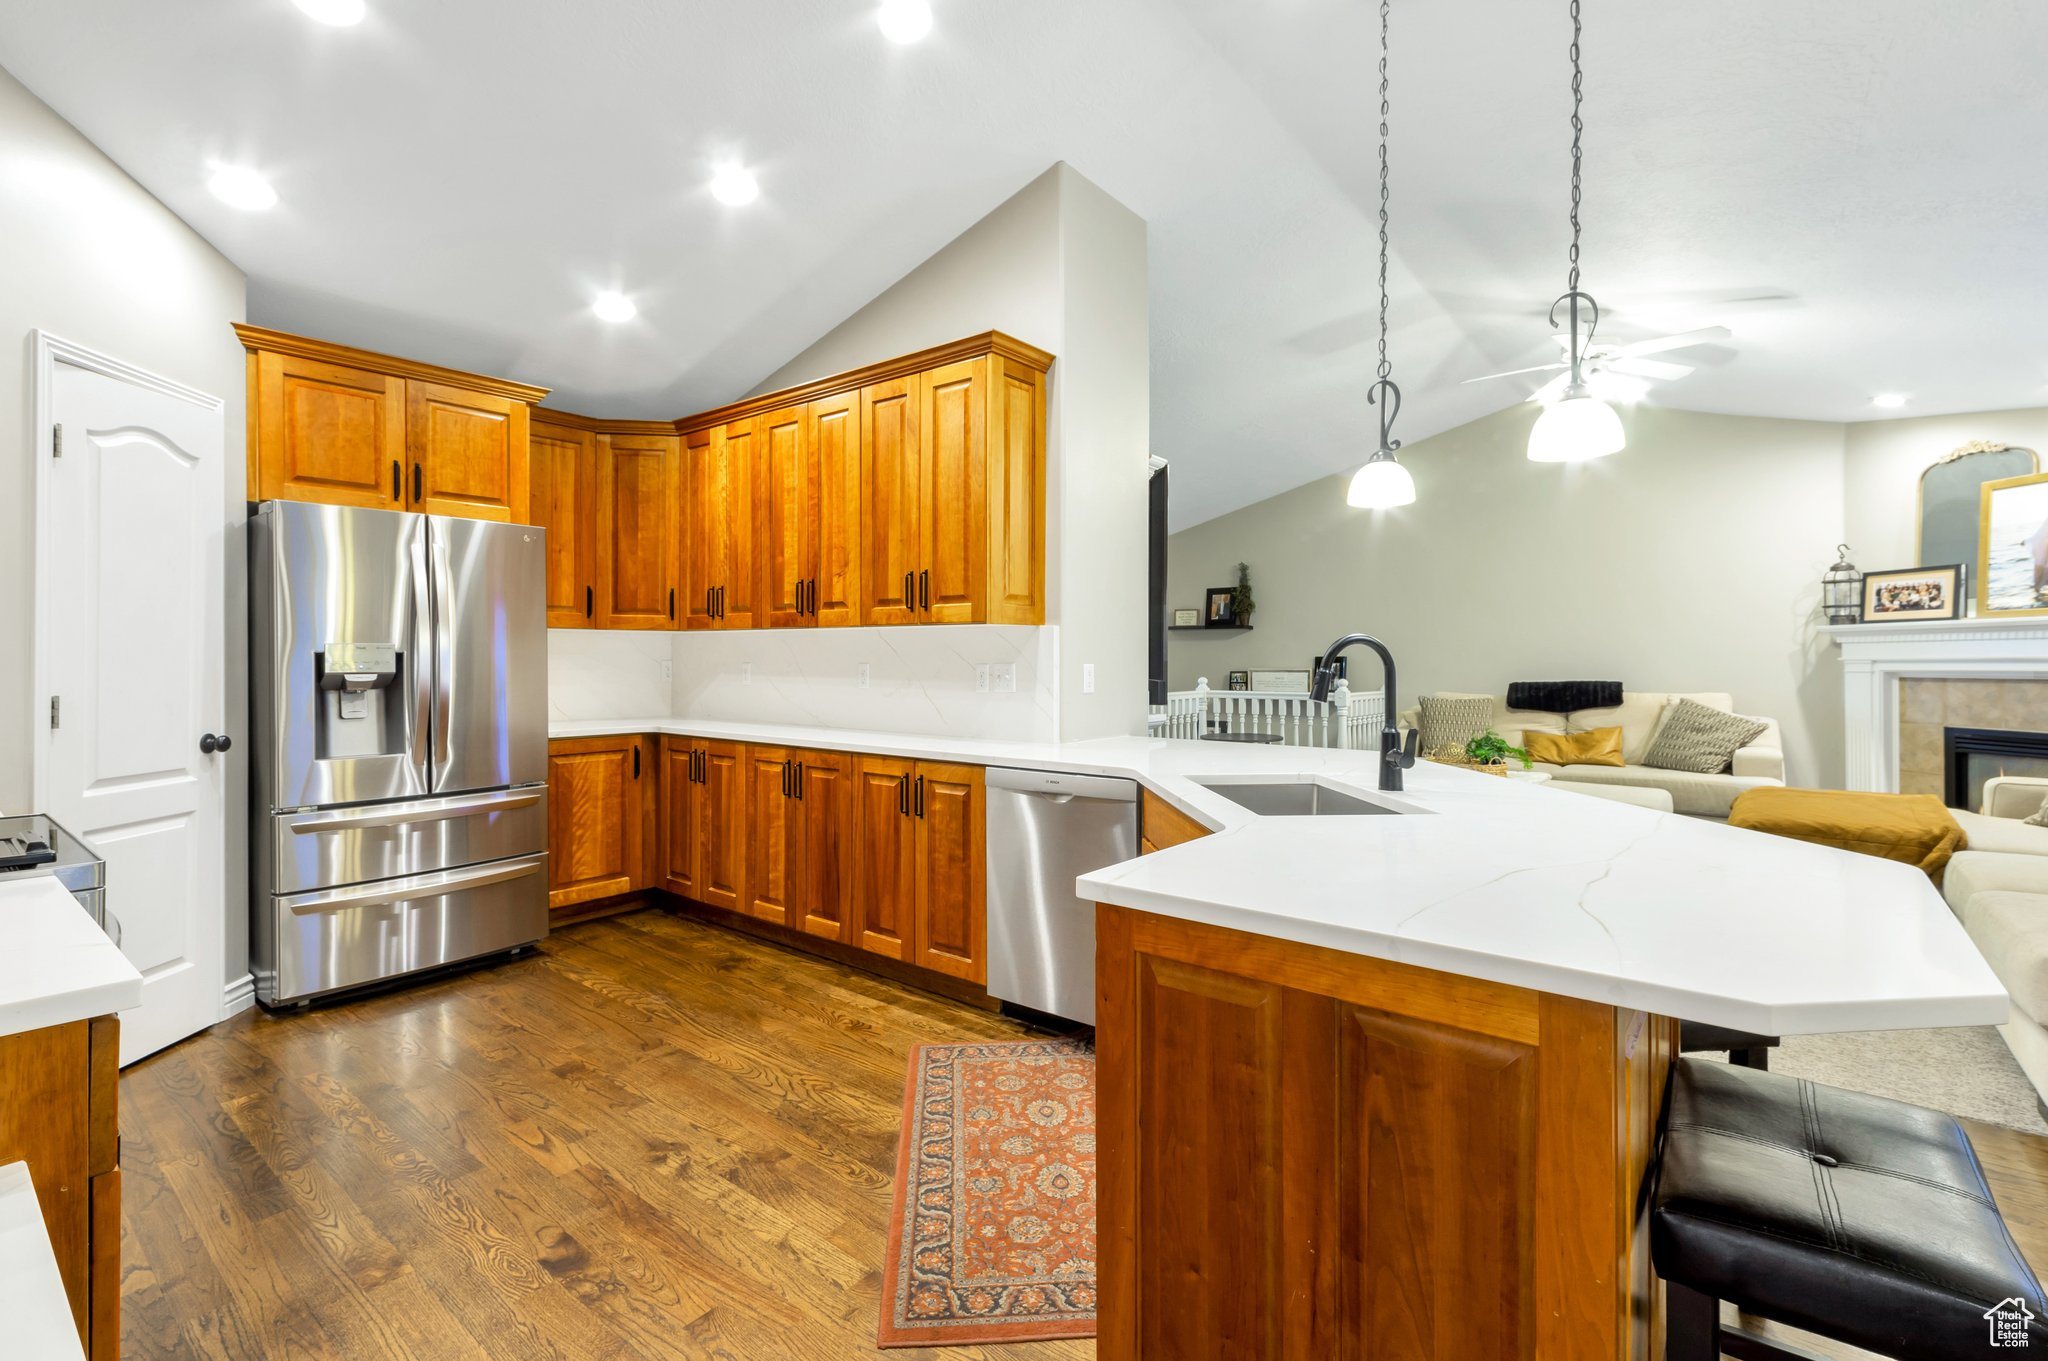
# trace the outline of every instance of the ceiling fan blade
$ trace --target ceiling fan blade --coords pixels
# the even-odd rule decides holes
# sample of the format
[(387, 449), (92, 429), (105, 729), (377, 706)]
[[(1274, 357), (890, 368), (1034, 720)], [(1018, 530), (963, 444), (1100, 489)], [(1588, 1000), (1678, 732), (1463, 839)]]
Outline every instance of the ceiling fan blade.
[(1684, 377), (1695, 371), (1692, 366), (1665, 361), (1625, 356), (1619, 356), (1602, 362), (1602, 367), (1610, 372), (1648, 379), (1669, 381)]
[(1544, 372), (1568, 368), (1566, 363), (1553, 363), (1520, 369), (1501, 372), (1463, 380), (1464, 383), (1475, 383), (1500, 378), (1538, 372)]
[(1570, 373), (1563, 373), (1534, 392), (1528, 400), (1531, 402), (1547, 404), (1561, 395), (1570, 384)]
[(1726, 338), (1731, 334), (1728, 328), (1721, 326), (1712, 326), (1618, 346), (1614, 351), (1614, 357), (1621, 358), (1649, 355)]

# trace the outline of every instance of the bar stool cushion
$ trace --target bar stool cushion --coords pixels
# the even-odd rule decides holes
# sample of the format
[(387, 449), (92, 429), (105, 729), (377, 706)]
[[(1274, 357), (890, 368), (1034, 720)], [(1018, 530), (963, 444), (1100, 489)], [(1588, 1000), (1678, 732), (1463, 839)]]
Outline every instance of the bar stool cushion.
[(1659, 1276), (1764, 1317), (1895, 1358), (1983, 1357), (1991, 1325), (1985, 1313), (2019, 1296), (2025, 1303), (2027, 1344), (2048, 1349), (2048, 1315), (2038, 1283), (2004, 1225), (1966, 1135), (1952, 1116), (1920, 1107), (1709, 1060), (1680, 1059), (1674, 1073), (1652, 1215), (1652, 1256)]

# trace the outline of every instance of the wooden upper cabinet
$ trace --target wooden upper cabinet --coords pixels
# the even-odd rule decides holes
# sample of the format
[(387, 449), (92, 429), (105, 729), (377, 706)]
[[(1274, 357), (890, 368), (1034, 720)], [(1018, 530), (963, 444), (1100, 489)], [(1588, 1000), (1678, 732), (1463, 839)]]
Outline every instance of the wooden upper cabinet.
[(917, 847), (916, 947), (912, 962), (977, 984), (986, 983), (984, 772), (982, 767), (918, 762), (913, 792)]
[(597, 506), (601, 480), (595, 436), (587, 431), (536, 419), (531, 423), (529, 440), (530, 508), (535, 522), (547, 530), (546, 620), (550, 628), (596, 627), (598, 571), (602, 557), (597, 550)]
[(751, 418), (684, 437), (681, 506), (685, 562), (682, 625), (692, 629), (743, 629), (759, 626), (757, 608), (761, 572), (755, 556), (755, 492), (760, 420)]
[(989, 359), (988, 463), (985, 475), (987, 547), (986, 619), (993, 624), (1042, 624), (1045, 616), (1046, 475), (1046, 375), (1043, 369), (1002, 353)]
[(286, 499), (517, 522), (529, 522), (529, 425), (531, 408), (548, 390), (238, 323), (235, 328), (250, 358), (248, 493), (253, 500)]
[(646, 739), (632, 736), (555, 740), (549, 747), (549, 904), (554, 909), (643, 890), (653, 882), (650, 825), (656, 805), (653, 790), (657, 776)]
[(522, 522), (528, 518), (528, 475), (529, 405), (525, 402), (442, 384), (407, 381), (407, 450), (411, 463), (409, 508), (420, 512), (472, 518)]
[(818, 510), (818, 475), (808, 436), (808, 408), (800, 405), (769, 413), (760, 419), (756, 493), (759, 578), (756, 595), (763, 616), (758, 622), (770, 627), (804, 627), (814, 623), (808, 595), (817, 569)]
[(601, 525), (596, 537), (603, 561), (599, 575), (602, 589), (601, 615), (604, 626), (615, 628), (664, 629), (679, 627), (680, 595), (678, 560), (681, 545), (677, 522), (677, 488), (680, 442), (675, 436), (608, 434), (600, 436), (603, 482), (600, 505)]
[(716, 628), (715, 589), (724, 553), (719, 517), (718, 463), (712, 450), (714, 431), (702, 429), (683, 436), (679, 471), (678, 514), (681, 563), (680, 582), (683, 599), (679, 608), (681, 626), (691, 630)]
[(855, 877), (847, 941), (873, 954), (908, 962), (914, 954), (917, 885), (917, 831), (910, 798), (916, 763), (893, 758), (862, 756), (855, 761), (853, 799)]
[(913, 375), (865, 387), (860, 393), (864, 507), (862, 519), (865, 539), (861, 578), (864, 606), (862, 623), (875, 626), (918, 623), (916, 577), (922, 559), (921, 518), (924, 503), (918, 433), (919, 378)]
[(831, 628), (863, 623), (861, 589), (863, 529), (863, 487), (861, 393), (849, 392), (810, 402), (806, 409), (805, 440), (815, 472), (818, 505), (810, 597), (811, 623)]
[(988, 509), (987, 498), (989, 366), (986, 357), (946, 366), (921, 375), (919, 383), (920, 561), (917, 589), (919, 618), (924, 622), (953, 623), (981, 622), (987, 619)]
[(252, 351), (250, 404), (254, 442), (248, 461), (251, 500), (287, 499), (383, 509), (404, 507), (405, 423), (405, 381), (393, 376), (295, 355)]

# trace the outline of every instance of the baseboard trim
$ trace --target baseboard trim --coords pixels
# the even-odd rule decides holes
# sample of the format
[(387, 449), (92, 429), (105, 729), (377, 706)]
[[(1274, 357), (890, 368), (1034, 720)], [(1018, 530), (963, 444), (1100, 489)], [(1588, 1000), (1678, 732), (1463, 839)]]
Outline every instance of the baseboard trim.
[(255, 1005), (255, 981), (252, 974), (245, 974), (231, 981), (224, 987), (221, 1019), (225, 1020)]

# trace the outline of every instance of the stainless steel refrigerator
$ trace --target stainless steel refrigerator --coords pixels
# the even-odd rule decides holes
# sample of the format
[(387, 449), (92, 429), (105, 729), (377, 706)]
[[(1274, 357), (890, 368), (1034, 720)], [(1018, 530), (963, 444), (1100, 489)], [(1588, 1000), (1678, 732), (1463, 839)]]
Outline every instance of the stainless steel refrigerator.
[(537, 527), (276, 500), (262, 504), (250, 521), (253, 759), (252, 956), (258, 999), (276, 1006), (518, 947), (547, 933), (545, 532)]

